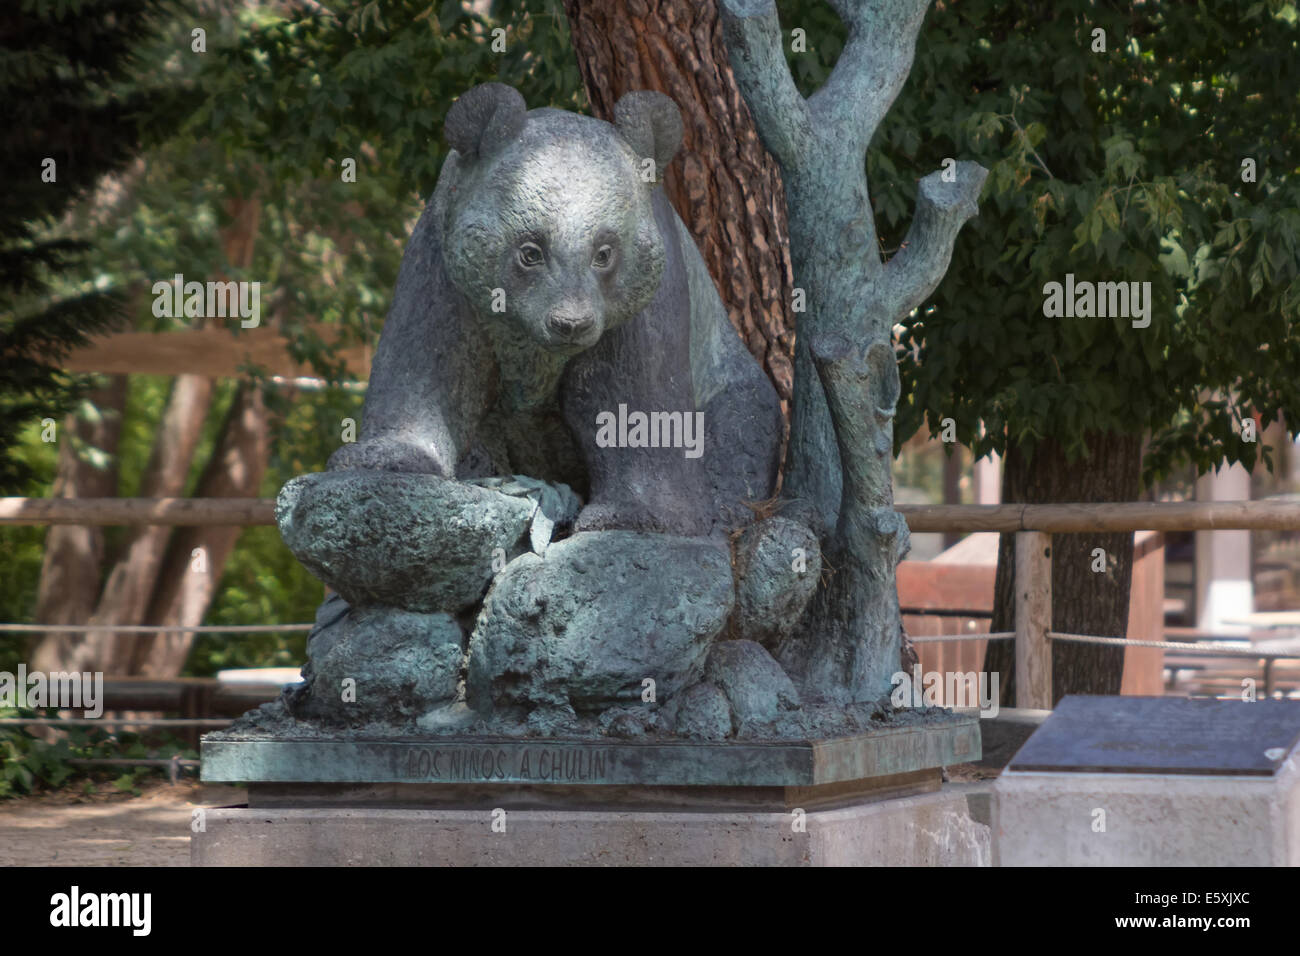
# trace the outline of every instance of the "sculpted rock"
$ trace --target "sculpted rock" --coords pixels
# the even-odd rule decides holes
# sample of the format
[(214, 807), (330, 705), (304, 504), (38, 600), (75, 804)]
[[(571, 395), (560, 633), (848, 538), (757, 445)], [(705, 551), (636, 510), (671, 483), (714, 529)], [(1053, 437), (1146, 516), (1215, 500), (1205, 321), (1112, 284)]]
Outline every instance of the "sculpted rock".
[(774, 649), (781, 638), (791, 633), (798, 623), (819, 583), (821, 570), (821, 555), (817, 537), (803, 523), (780, 516), (774, 516), (762, 520), (747, 528), (736, 545), (735, 558), (737, 586), (736, 630), (741, 635)]
[(499, 548), (508, 559), (528, 550), (530, 525), (538, 504), (534, 500), (433, 476), (345, 471), (300, 476), (287, 483), (277, 499), (277, 518), (285, 543), (311, 572), (354, 605), (389, 605), (416, 611), (458, 612), (476, 605), (485, 594), (492, 576), (494, 552)]
[(309, 639), (310, 663), (303, 669), (307, 684), (293, 692), (290, 707), (295, 713), (335, 725), (358, 726), (374, 722), (400, 725), (455, 700), (462, 667), (464, 634), (454, 619), (446, 614), (421, 614), (390, 608), (353, 608), (337, 595), (327, 600), (318, 614), (317, 625)]
[(468, 701), (478, 711), (497, 706), (570, 705), (580, 712), (640, 701), (645, 678), (655, 681), (656, 695), (666, 697), (697, 678), (713, 637), (722, 630), (733, 603), (731, 575), (727, 553), (709, 541), (631, 532), (579, 533), (548, 548), (544, 557), (526, 554), (507, 565), (493, 584), (471, 638), (467, 682)]
[(799, 705), (800, 699), (792, 680), (764, 648), (753, 641), (735, 640), (716, 642), (708, 657), (704, 673), (705, 679), (720, 689), (728, 702), (736, 724), (769, 722), (777, 718), (781, 711), (793, 709)]
[(694, 684), (680, 693), (674, 700), (672, 711), (675, 732), (680, 736), (695, 739), (719, 740), (730, 736), (733, 730), (733, 721), (727, 698), (717, 686), (706, 681)]
[(610, 708), (600, 714), (598, 725), (602, 733), (608, 736), (627, 739), (642, 737), (657, 724), (657, 718), (646, 701), (636, 705)]

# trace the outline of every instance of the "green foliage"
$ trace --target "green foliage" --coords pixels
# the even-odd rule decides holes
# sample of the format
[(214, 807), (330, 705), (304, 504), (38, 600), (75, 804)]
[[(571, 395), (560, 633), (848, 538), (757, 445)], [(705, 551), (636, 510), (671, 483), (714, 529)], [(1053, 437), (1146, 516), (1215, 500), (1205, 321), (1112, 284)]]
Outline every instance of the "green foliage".
[(22, 455), (13, 450), (31, 419), (60, 419), (85, 390), (86, 382), (59, 370), (67, 351), (123, 320), (124, 296), (88, 269), (89, 242), (56, 226), (72, 204), (84, 198), (104, 175), (121, 171), (157, 128), (143, 121), (148, 108), (171, 107), (171, 128), (184, 116), (172, 86), (156, 73), (147, 85), (136, 81), (135, 53), (157, 33), (160, 16), (177, 5), (159, 0), (127, 0), (113, 3), (25, 0), (0, 11), (0, 100), (5, 106), (0, 172), (8, 186), (0, 201), (0, 488), (13, 491), (33, 477)]
[[(118, 758), (135, 759), (170, 759), (174, 754), (186, 759), (196, 759), (198, 754), (169, 737), (162, 742), (149, 745), (138, 734), (129, 733), (111, 734), (100, 728), (70, 727), (53, 742), (34, 736), (25, 726), (0, 726), (0, 799), (67, 787), (79, 782), (92, 791), (96, 782), (113, 777), (113, 785), (118, 789), (140, 794), (139, 783), (149, 777), (156, 777), (164, 772), (162, 768), (141, 767), (100, 769), (73, 766), (71, 760)], [(0, 708), (0, 718), (35, 718), (56, 716), (56, 711), (37, 711), (29, 709)]]
[[(496, 3), (491, 16), (480, 16), (460, 4), (401, 1), (383, 3), (351, 1), (321, 7), (302, 5), (279, 17), (267, 6), (247, 10), (235, 41), (215, 49), (203, 81), (207, 97), (194, 122), (221, 142), (236, 168), (258, 167), (276, 182), (299, 183), (312, 178), (339, 179), (339, 164), (345, 157), (357, 160), (358, 183), (378, 178), (392, 195), (414, 191), (422, 196), (431, 192), (447, 148), (440, 142), (442, 118), (453, 99), (470, 86), (493, 79), (526, 87), (531, 105), (577, 106), (581, 82), (569, 45), (566, 19), (556, 2)], [(504, 29), (502, 53), (492, 50), (493, 30)]]
[[(0, 529), (0, 622), (30, 621), (43, 560), (45, 528), (37, 526), (13, 526)], [(55, 474), (57, 445), (40, 441), (40, 421), (31, 421), (20, 435), (19, 442), (10, 452), (21, 470), (29, 476), (25, 483), (12, 489), (17, 494), (38, 497), (47, 495)], [(25, 635), (0, 633), (0, 671), (15, 672), (19, 661), (25, 660), (24, 650), (27, 642)]]
[[(1279, 0), (1215, 9), (1205, 4), (1133, 4), (1066, 0), (1048, 5), (997, 0), (936, 4), (922, 29), (910, 78), (872, 145), (866, 163), (884, 254), (896, 252), (912, 215), (916, 178), (950, 159), (975, 159), (990, 169), (978, 218), (964, 227), (946, 278), (929, 302), (905, 322), (899, 349), (904, 390), (895, 433), (899, 445), (924, 425), (937, 435), (944, 417), (955, 419), (959, 439), (980, 455), (1053, 437), (1074, 456), (1086, 454), (1086, 436), (1093, 432), (1153, 433), (1143, 470), (1148, 481), (1189, 460), (1202, 472), (1222, 461), (1269, 464), (1268, 449), (1241, 439), (1240, 421), (1253, 413), (1266, 425), (1286, 411), (1288, 423), (1300, 424), (1300, 338), (1294, 333), (1300, 299), (1300, 183), (1295, 152), (1300, 76), (1296, 4)], [(1079, 280), (1151, 282), (1153, 302), (1151, 327), (1135, 330), (1127, 319), (1056, 319), (1043, 316), (1044, 283), (1063, 282), (1068, 272)], [(783, 24), (808, 28), (810, 53), (821, 65), (804, 74), (824, 75), (843, 31), (824, 4), (783, 6)], [(1092, 52), (1094, 28), (1105, 30), (1106, 52)], [(1245, 158), (1256, 163), (1257, 182), (1242, 182)]]

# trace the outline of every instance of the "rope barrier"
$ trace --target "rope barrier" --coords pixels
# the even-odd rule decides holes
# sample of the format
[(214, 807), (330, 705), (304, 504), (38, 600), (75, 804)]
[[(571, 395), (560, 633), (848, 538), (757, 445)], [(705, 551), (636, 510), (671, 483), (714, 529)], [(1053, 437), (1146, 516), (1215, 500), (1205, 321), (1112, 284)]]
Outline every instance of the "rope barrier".
[(179, 727), (207, 727), (218, 728), (230, 726), (234, 722), (233, 718), (210, 718), (192, 719), (188, 718), (134, 719), (74, 718), (0, 718), (0, 726), (138, 726), (151, 727), (155, 726), (172, 728)]
[(1047, 636), (1049, 640), (1075, 643), (1155, 648), (1164, 650), (1187, 651), (1197, 654), (1215, 656), (1234, 656), (1257, 659), (1277, 659), (1300, 658), (1300, 649), (1293, 651), (1268, 651), (1220, 643), (1196, 643), (1136, 640), (1090, 635), (1083, 635), (1053, 632), (1048, 631)]
[(909, 636), (910, 641), (914, 644), (925, 643), (933, 643), (982, 640), (1001, 640), (1014, 639), (1016, 635), (1012, 632), (989, 632), (987, 633), (978, 633), (947, 635)]
[[(1048, 632), (1047, 637), (1051, 640), (1066, 642), (1115, 646), (1151, 648), (1169, 651), (1184, 651), (1212, 656), (1233, 656), (1257, 659), (1300, 659), (1300, 648), (1294, 651), (1263, 650), (1217, 642), (1196, 643), (1142, 640), (1052, 632)], [(947, 635), (911, 636), (910, 640), (912, 644), (989, 640), (1005, 640), (1017, 637), (1014, 631)]]

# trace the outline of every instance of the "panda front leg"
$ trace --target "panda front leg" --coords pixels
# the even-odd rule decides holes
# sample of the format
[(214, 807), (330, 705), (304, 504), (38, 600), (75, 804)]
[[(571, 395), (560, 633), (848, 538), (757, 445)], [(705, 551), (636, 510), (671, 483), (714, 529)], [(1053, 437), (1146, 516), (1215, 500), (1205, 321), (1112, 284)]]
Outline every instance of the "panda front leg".
[(699, 452), (706, 442), (704, 417), (694, 402), (689, 355), (688, 329), (684, 321), (669, 321), (671, 314), (654, 305), (607, 335), (592, 350), (572, 360), (563, 383), (563, 414), (587, 468), (590, 495), (575, 528), (580, 531), (624, 529), (690, 536), (710, 535), (713, 506), (706, 467)]

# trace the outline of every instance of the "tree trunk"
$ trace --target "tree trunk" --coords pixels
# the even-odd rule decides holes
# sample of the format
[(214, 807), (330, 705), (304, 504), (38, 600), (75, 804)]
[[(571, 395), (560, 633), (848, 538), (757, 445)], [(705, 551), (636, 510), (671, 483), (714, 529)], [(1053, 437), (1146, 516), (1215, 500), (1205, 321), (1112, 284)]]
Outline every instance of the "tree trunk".
[[(99, 421), (90, 422), (73, 412), (63, 423), (64, 438), (59, 445), (59, 462), (52, 497), (111, 497), (117, 495), (118, 477), (117, 451), (127, 390), (126, 376), (114, 376), (87, 398), (99, 410)], [(99, 590), (104, 552), (104, 529), (90, 526), (52, 526), (47, 532), (34, 619), (37, 623), (69, 625), (88, 623)], [(47, 673), (61, 670), (96, 671), (101, 643), (80, 634), (50, 633), (38, 636), (30, 651), (31, 669)], [(107, 468), (96, 468), (77, 452), (76, 444), (81, 441), (110, 455)]]
[(783, 191), (779, 169), (761, 145), (752, 118), (737, 87), (727, 59), (715, 0), (564, 0), (575, 50), (592, 109), (598, 117), (612, 121), (615, 101), (631, 90), (656, 90), (676, 101), (684, 119), (684, 143), (665, 176), (665, 192), (697, 243), (735, 327), (776, 386), (787, 411), (792, 387), (793, 322), (789, 313), (792, 286)]
[[(243, 528), (239, 527), (189, 527), (176, 529), (163, 564), (163, 570), (146, 617), (147, 624), (192, 626), (200, 624), (218, 588), (224, 566)], [(257, 497), (270, 455), (271, 429), (260, 386), (246, 382), (241, 384), (223, 424), (217, 445), (196, 490), (196, 497)], [(191, 633), (177, 632), (136, 638), (129, 672), (149, 677), (176, 677), (183, 669), (195, 636)]]
[[(212, 404), (214, 381), (194, 374), (176, 376), (159, 424), (149, 462), (142, 477), (138, 494), (142, 497), (179, 497), (184, 495), (195, 451)], [(168, 526), (140, 525), (130, 529), (127, 545), (108, 576), (93, 621), (102, 624), (138, 624), (144, 620), (172, 532)], [(133, 647), (143, 639), (140, 635), (128, 632), (100, 635), (101, 647), (98, 668), (112, 674), (131, 674)]]
[[(1052, 631), (1118, 637), (1126, 636), (1133, 556), (1133, 533), (1053, 534), (1052, 539)], [(1141, 436), (1094, 434), (1087, 438), (1091, 456), (1085, 461), (1069, 461), (1055, 441), (1042, 441), (1030, 457), (1016, 444), (1009, 444), (1003, 465), (1003, 503), (1114, 502), (1138, 500), (1142, 444)], [(1123, 672), (1124, 648), (1053, 642), (1053, 705), (1066, 694), (1118, 695)], [(1014, 534), (1001, 535), (991, 631), (1013, 631), (1015, 626), (1014, 575)], [(993, 641), (987, 646), (985, 671), (999, 673), (1001, 706), (1015, 705), (1015, 650), (1013, 641)], [(1093, 553), (1100, 548), (1105, 552), (1101, 558)], [(1104, 560), (1105, 570), (1094, 570)]]

